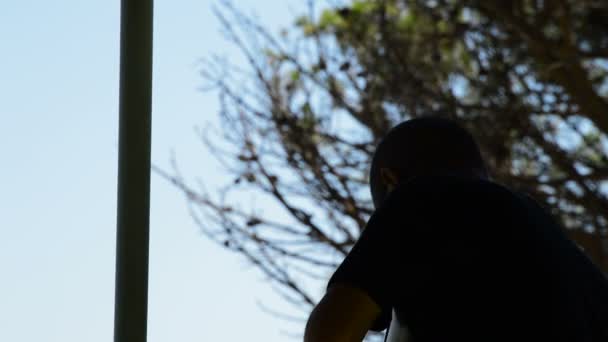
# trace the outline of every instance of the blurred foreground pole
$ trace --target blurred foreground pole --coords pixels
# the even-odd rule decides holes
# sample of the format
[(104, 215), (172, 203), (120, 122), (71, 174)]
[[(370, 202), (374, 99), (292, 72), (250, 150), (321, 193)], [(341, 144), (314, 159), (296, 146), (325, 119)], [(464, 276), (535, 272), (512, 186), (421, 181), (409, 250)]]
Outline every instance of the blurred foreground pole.
[(114, 342), (145, 342), (147, 333), (148, 256), (149, 252), (149, 213), (150, 179), (151, 126), (152, 54), (153, 0), (121, 0), (120, 72), (118, 189), (115, 303)]

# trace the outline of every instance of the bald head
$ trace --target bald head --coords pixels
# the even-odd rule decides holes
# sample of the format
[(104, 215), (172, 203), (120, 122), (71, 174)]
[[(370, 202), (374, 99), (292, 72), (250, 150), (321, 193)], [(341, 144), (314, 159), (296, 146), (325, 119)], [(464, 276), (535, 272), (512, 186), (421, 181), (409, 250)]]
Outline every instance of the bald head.
[(386, 176), (387, 169), (390, 175), (394, 175), (397, 183), (405, 181), (419, 175), (456, 172), (480, 178), (488, 178), (487, 171), (478, 147), (470, 133), (453, 121), (446, 119), (434, 117), (426, 117), (405, 121), (392, 128), (379, 144), (373, 156), (370, 174), (370, 183), (372, 198), (377, 209), (390, 191), (390, 185), (387, 185)]

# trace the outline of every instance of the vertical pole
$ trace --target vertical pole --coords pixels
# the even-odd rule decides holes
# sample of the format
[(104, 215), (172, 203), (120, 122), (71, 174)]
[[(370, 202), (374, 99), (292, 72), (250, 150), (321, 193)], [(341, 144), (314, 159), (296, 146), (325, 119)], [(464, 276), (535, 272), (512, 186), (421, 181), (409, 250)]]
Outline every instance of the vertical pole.
[(120, 70), (118, 187), (117, 216), (117, 227), (114, 342), (145, 342), (147, 335), (148, 256), (149, 252), (149, 213), (150, 179), (151, 127), (153, 0), (121, 0)]

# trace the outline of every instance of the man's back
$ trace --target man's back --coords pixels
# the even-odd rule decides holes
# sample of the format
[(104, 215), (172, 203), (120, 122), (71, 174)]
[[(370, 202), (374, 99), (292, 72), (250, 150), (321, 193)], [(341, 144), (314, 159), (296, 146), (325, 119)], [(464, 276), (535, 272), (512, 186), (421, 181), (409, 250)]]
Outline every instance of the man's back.
[(605, 277), (575, 245), (567, 239), (555, 221), (532, 200), (491, 182), (452, 176), (421, 177), (397, 188), (372, 217), (358, 242), (330, 281), (330, 285), (336, 282), (347, 282), (362, 289), (383, 308), (383, 316), (374, 327), (378, 330), (386, 327), (390, 311), (394, 307), (400, 322), (407, 324), (416, 341), (582, 341), (608, 341), (606, 334), (608, 298), (608, 285)]

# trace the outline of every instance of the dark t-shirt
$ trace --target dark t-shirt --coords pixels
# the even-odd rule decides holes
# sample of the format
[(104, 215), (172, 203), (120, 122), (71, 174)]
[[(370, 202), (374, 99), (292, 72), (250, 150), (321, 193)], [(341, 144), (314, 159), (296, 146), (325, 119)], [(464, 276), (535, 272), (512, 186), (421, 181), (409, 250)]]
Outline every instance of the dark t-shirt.
[(400, 186), (392, 192), (385, 202), (370, 218), (358, 241), (328, 283), (346, 283), (362, 289), (382, 308), (382, 315), (374, 324), (373, 330), (380, 331), (388, 327), (393, 308), (400, 322), (408, 326), (414, 341), (546, 341), (591, 342), (608, 341), (608, 282), (605, 276), (575, 244), (567, 238), (552, 217), (528, 196), (514, 192), (493, 182), (454, 176), (428, 176), (418, 178)]

